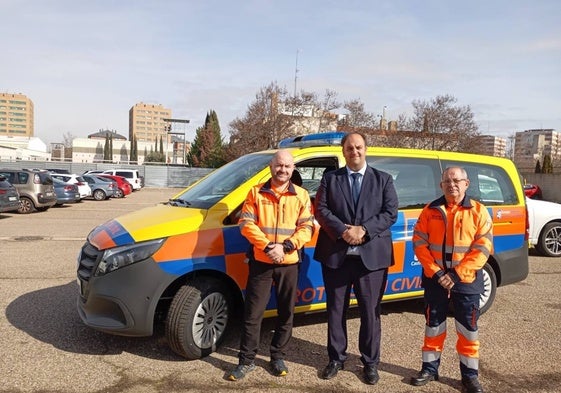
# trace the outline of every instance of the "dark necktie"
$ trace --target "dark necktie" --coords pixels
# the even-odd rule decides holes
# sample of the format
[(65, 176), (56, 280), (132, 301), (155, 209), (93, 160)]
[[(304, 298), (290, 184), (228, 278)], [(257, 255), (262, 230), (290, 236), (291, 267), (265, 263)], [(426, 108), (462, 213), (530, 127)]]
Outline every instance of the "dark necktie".
[(354, 202), (356, 208), (360, 192), (360, 177), (363, 176), (359, 173), (353, 173), (351, 174), (352, 178), (352, 195)]

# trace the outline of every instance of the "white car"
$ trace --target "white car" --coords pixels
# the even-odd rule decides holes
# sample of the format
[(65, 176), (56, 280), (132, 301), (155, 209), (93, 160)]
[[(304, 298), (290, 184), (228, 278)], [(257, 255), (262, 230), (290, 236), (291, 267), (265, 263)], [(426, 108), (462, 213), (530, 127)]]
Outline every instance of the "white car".
[(93, 196), (91, 188), (86, 180), (82, 176), (75, 174), (66, 174), (52, 173), (51, 176), (65, 182), (77, 185), (81, 199)]
[(104, 173), (115, 176), (121, 176), (125, 178), (131, 185), (133, 191), (140, 190), (143, 186), (143, 177), (140, 175), (138, 170), (128, 169), (116, 169), (112, 170), (105, 170)]
[(540, 255), (552, 257), (561, 257), (561, 204), (540, 200), (526, 198), (528, 211), (529, 227), (529, 244), (534, 247)]

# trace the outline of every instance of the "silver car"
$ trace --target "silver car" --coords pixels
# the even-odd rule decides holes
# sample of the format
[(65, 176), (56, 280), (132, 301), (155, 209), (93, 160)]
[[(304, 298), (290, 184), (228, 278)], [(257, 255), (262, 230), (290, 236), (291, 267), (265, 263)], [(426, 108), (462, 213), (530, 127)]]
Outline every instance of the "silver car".
[(117, 183), (109, 178), (105, 178), (100, 176), (92, 175), (82, 175), (81, 177), (89, 184), (92, 193), (92, 197), (96, 200), (105, 200), (115, 196), (117, 189), (118, 191)]
[(52, 178), (50, 172), (45, 170), (31, 169), (0, 169), (0, 175), (4, 175), (10, 183), (16, 187), (20, 196), (20, 205), (18, 211), (19, 213), (26, 214), (38, 211), (44, 211), (56, 204), (56, 195), (54, 190)]

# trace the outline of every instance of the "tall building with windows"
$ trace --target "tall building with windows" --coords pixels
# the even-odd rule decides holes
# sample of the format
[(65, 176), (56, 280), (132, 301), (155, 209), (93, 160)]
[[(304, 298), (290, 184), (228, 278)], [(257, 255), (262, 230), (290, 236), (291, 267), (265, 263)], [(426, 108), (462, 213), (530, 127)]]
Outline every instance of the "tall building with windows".
[(561, 134), (553, 129), (532, 129), (516, 133), (515, 138), (514, 161), (518, 168), (522, 172), (533, 172), (538, 159), (542, 165), (546, 154), (551, 157), (554, 167), (559, 168), (561, 161)]
[(480, 145), (480, 149), (477, 153), (493, 156), (502, 157), (506, 157), (506, 138), (504, 138), (492, 135), (479, 135)]
[(33, 103), (29, 98), (22, 94), (0, 93), (0, 136), (13, 136), (34, 137), (34, 107)]
[(154, 142), (159, 141), (161, 136), (163, 141), (167, 141), (167, 134), (169, 122), (165, 122), (164, 119), (171, 119), (172, 115), (171, 109), (164, 108), (161, 104), (148, 104), (140, 102), (134, 105), (129, 112), (129, 140), (133, 141), (133, 136), (137, 141)]

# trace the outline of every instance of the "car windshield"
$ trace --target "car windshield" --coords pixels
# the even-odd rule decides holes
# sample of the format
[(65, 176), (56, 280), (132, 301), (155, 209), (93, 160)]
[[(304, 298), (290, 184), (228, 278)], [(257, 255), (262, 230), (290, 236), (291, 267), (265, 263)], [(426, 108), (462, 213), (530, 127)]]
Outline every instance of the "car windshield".
[(179, 196), (168, 203), (173, 205), (196, 208), (207, 209), (211, 207), (242, 184), (262, 170), (267, 167), (272, 157), (273, 153), (260, 153), (258, 154), (252, 154), (241, 157), (219, 168), (211, 173), (195, 185), (189, 188)]

